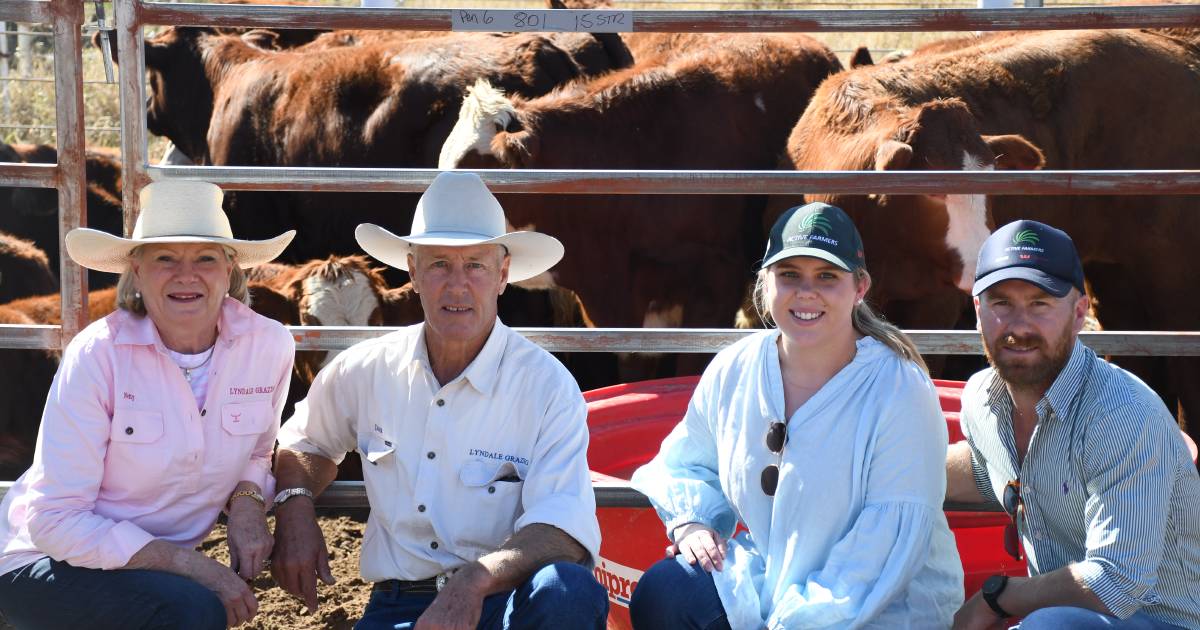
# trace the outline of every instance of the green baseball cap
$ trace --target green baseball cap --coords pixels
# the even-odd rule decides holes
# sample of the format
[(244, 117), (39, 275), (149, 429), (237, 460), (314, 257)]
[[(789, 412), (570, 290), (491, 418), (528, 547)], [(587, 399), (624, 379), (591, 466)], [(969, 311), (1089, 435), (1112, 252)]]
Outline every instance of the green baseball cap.
[(847, 271), (853, 271), (865, 267), (865, 258), (861, 236), (849, 216), (840, 208), (822, 202), (816, 202), (788, 209), (782, 214), (771, 229), (766, 251), (759, 269), (764, 269), (784, 259), (799, 256), (808, 256), (825, 260)]

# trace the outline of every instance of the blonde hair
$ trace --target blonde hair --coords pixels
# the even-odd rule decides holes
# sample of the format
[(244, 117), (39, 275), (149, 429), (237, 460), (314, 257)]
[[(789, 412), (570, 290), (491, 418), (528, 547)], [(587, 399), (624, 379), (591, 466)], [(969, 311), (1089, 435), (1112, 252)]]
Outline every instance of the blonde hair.
[[(864, 300), (855, 305), (851, 315), (851, 322), (855, 331), (862, 335), (872, 337), (889, 348), (899, 356), (916, 364), (928, 374), (928, 368), (912, 340), (897, 327), (889, 322)], [(753, 305), (761, 320), (772, 328), (776, 326), (766, 302), (766, 283), (767, 269), (761, 269), (757, 275), (752, 298)], [(860, 283), (870, 277), (865, 269), (860, 268), (853, 272), (855, 283)]]
[[(120, 275), (116, 288), (116, 307), (140, 316), (145, 316), (147, 312), (144, 303), (135, 285), (134, 276), (131, 265), (127, 264), (126, 268)], [(223, 248), (229, 261), (232, 265), (229, 282), (228, 296), (250, 306), (250, 295), (248, 289), (248, 281), (244, 270), (237, 264), (235, 255), (230, 249)], [(130, 252), (128, 259), (132, 259), (141, 255), (142, 246), (138, 246)]]

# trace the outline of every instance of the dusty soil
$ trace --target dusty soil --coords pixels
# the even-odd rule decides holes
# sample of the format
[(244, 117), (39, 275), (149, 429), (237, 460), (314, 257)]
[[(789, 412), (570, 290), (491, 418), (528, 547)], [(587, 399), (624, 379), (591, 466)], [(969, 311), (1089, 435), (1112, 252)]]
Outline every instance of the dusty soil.
[[(307, 614), (304, 604), (279, 588), (267, 571), (260, 575), (252, 584), (259, 603), (259, 612), (250, 623), (241, 627), (265, 630), (350, 630), (361, 615), (368, 601), (370, 589), (360, 578), (358, 561), (365, 525), (365, 516), (323, 516), (318, 519), (330, 553), (330, 566), (337, 583), (329, 587), (318, 581), (319, 608), (313, 615)], [(200, 551), (227, 564), (229, 559), (225, 527), (219, 523), (210, 536), (201, 544)], [(269, 527), (274, 528), (274, 519), (270, 518)]]

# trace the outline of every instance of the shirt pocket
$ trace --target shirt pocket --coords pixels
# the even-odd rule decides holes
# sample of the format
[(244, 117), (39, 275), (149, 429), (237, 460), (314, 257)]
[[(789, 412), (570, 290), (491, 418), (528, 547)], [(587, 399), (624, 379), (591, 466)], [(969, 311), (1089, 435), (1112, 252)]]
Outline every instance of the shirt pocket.
[(113, 496), (128, 498), (149, 496), (161, 490), (161, 485), (170, 475), (174, 448), (164, 436), (165, 428), (163, 414), (157, 411), (116, 408), (110, 426), (110, 439), (105, 457), (103, 487)]
[(365, 446), (360, 446), (362, 459), (372, 466), (387, 465), (394, 461), (393, 455), (395, 450), (394, 443), (377, 434), (372, 434)]
[(457, 505), (472, 506), (472, 516), (455, 523), (459, 543), (482, 553), (493, 551), (512, 534), (515, 522), (521, 511), (521, 499), (526, 467), (510, 461), (469, 460), (460, 467), (459, 476), (461, 500), (452, 499)]
[(133, 444), (151, 444), (162, 438), (164, 431), (164, 424), (161, 412), (126, 409), (119, 408), (115, 410), (110, 430), (110, 441), (118, 443)]
[(236, 436), (257, 435), (266, 431), (273, 421), (273, 409), (270, 403), (266, 401), (261, 402), (227, 403), (222, 405), (222, 426), (225, 432)]

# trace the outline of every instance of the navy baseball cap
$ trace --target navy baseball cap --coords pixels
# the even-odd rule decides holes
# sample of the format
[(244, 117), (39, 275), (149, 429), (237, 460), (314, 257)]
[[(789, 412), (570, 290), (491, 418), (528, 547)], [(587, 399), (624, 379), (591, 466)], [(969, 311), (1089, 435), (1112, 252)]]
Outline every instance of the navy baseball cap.
[(777, 220), (771, 230), (765, 254), (759, 269), (764, 269), (781, 260), (797, 256), (808, 256), (825, 260), (847, 271), (854, 271), (866, 266), (861, 236), (848, 215), (840, 208), (825, 203), (815, 202), (787, 209)]
[(1053, 296), (1063, 297), (1074, 287), (1084, 293), (1084, 274), (1079, 256), (1071, 238), (1063, 231), (1039, 222), (1030, 220), (1019, 220), (999, 228), (984, 242), (979, 255), (972, 294), (977, 296), (999, 282), (1016, 279), (1034, 284)]

